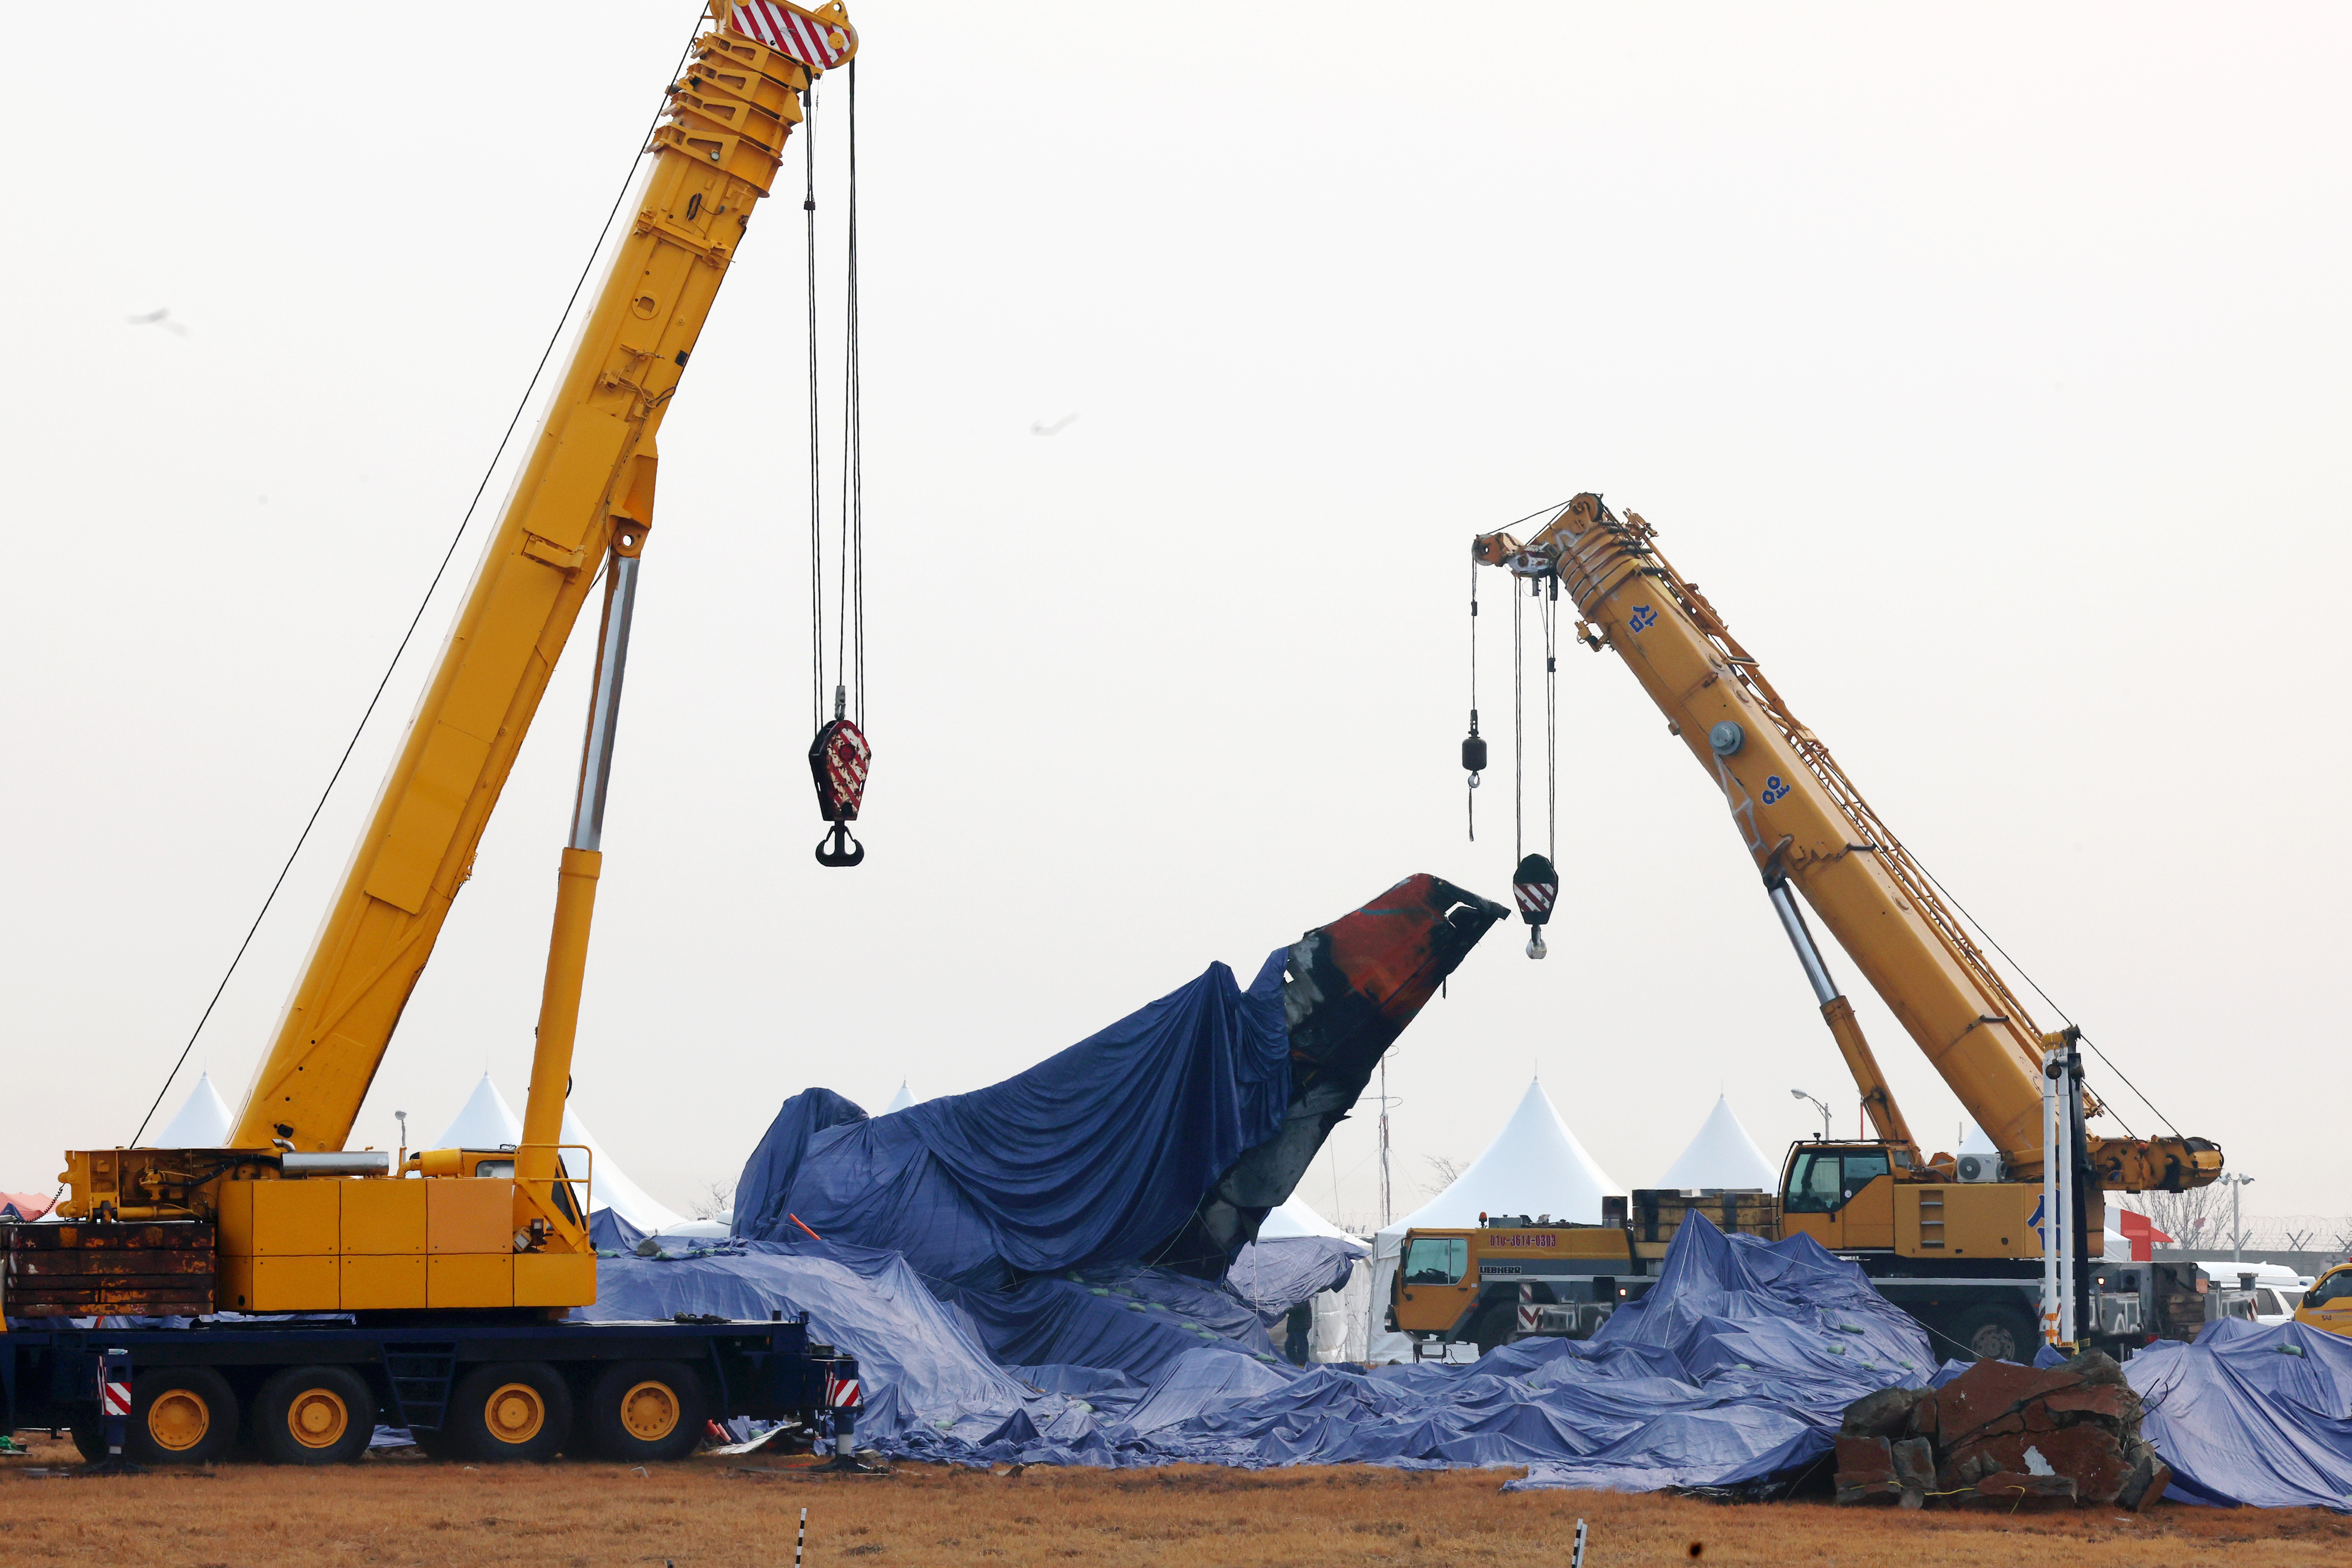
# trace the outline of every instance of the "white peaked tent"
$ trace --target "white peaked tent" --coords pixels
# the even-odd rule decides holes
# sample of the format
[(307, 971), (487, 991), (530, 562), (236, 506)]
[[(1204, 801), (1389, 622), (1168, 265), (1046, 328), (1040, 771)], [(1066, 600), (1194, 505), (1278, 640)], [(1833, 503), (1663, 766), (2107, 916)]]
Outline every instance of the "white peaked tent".
[(684, 1218), (644, 1192), (607, 1154), (583, 1119), (567, 1104), (562, 1123), (562, 1142), (586, 1145), (593, 1155), (591, 1203), (596, 1208), (609, 1207), (631, 1225), (646, 1232), (670, 1231), (686, 1223)]
[(1412, 1359), (1411, 1342), (1403, 1334), (1381, 1330), (1403, 1235), (1413, 1228), (1475, 1228), (1481, 1213), (1548, 1214), (1563, 1220), (1599, 1223), (1603, 1197), (1626, 1192), (1591, 1156), (1562, 1121), (1538, 1081), (1533, 1081), (1514, 1113), (1478, 1158), (1436, 1197), (1377, 1233), (1371, 1262), (1371, 1319), (1366, 1359), (1375, 1363)]
[(495, 1149), (518, 1144), (521, 1136), (521, 1121), (501, 1094), (486, 1071), (461, 1110), (429, 1147), (445, 1149), (457, 1148)]
[(1664, 1189), (1715, 1189), (1774, 1191), (1778, 1185), (1778, 1168), (1758, 1146), (1727, 1104), (1727, 1098), (1719, 1094), (1714, 1108), (1695, 1137), (1655, 1185)]
[(917, 1097), (913, 1096), (908, 1082), (902, 1079), (901, 1085), (882, 1113), (887, 1114), (908, 1108), (917, 1103)]
[[(671, 1229), (685, 1223), (681, 1217), (645, 1194), (611, 1158), (575, 1112), (567, 1104), (562, 1125), (562, 1142), (587, 1145), (593, 1156), (591, 1202), (595, 1208), (610, 1207), (630, 1224), (647, 1232)], [(458, 1114), (432, 1147), (498, 1148), (520, 1142), (521, 1122), (486, 1071)]]
[(149, 1145), (158, 1148), (205, 1148), (225, 1146), (235, 1129), (235, 1116), (205, 1073), (173, 1117)]
[(1283, 1204), (1271, 1210), (1260, 1226), (1257, 1239), (1265, 1240), (1320, 1237), (1340, 1239), (1357, 1239), (1327, 1220), (1301, 1198), (1295, 1194)]

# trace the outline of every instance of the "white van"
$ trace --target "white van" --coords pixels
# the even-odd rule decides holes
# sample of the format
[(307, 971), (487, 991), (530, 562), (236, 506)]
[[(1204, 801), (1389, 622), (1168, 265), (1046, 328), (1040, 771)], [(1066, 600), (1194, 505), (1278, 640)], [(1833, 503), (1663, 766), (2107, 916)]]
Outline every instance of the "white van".
[(2236, 1317), (2267, 1326), (2291, 1322), (2312, 1279), (2283, 1265), (2224, 1260), (2200, 1260), (2195, 1264), (2206, 1283), (2208, 1318)]

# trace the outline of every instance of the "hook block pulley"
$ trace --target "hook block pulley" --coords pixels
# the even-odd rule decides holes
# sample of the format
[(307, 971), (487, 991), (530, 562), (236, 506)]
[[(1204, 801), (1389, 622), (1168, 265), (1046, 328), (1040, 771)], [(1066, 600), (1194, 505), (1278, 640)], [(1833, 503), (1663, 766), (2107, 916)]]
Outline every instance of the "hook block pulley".
[(821, 812), (831, 824), (831, 832), (815, 849), (815, 859), (827, 867), (853, 867), (863, 861), (863, 845), (850, 836), (846, 824), (856, 819), (871, 760), (870, 745), (856, 723), (845, 716), (837, 716), (820, 728), (808, 755)]
[(1542, 959), (1549, 951), (1543, 940), (1542, 928), (1550, 918), (1559, 896), (1559, 876), (1552, 862), (1541, 853), (1528, 853), (1519, 862), (1513, 874), (1514, 895), (1519, 914), (1531, 929), (1526, 950), (1530, 959)]

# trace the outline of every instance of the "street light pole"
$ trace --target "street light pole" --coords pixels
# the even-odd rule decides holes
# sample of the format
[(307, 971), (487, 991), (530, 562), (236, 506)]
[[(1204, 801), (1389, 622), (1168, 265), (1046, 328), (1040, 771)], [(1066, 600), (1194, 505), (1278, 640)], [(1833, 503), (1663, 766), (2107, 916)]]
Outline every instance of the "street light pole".
[(1819, 1110), (1822, 1123), (1822, 1141), (1827, 1142), (1831, 1134), (1831, 1111), (1826, 1103), (1800, 1089), (1791, 1089), (1790, 1092), (1793, 1098), (1810, 1102)]
[(2221, 1179), (2231, 1186), (2232, 1204), (2232, 1263), (2242, 1261), (2243, 1234), (2241, 1213), (2241, 1201), (2243, 1186), (2255, 1179), (2250, 1176), (2233, 1172), (2224, 1175)]

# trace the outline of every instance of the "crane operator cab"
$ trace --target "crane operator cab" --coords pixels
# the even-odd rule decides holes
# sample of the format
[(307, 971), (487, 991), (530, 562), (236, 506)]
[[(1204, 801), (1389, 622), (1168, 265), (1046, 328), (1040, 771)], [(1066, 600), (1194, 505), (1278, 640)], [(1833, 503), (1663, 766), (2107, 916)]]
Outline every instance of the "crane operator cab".
[(1784, 1234), (1806, 1233), (1832, 1250), (1893, 1248), (1895, 1197), (1892, 1156), (1886, 1145), (1801, 1145), (1794, 1147), (1784, 1169), (1781, 1197)]

